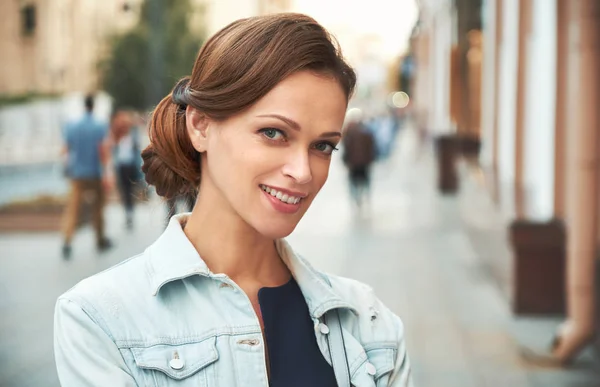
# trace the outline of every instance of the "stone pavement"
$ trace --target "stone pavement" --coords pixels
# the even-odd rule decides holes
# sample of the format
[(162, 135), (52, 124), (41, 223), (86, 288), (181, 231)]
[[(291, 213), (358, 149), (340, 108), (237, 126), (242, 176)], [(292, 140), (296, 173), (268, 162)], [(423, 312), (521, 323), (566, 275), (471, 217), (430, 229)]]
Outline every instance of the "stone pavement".
[[(407, 129), (398, 139), (397, 149), (392, 158), (377, 165), (374, 171), (371, 213), (359, 215), (351, 207), (347, 191), (347, 179), (338, 155), (334, 156), (329, 182), (289, 240), (296, 249), (323, 270), (357, 279), (371, 285), (386, 304), (403, 319), (416, 383), (418, 387), (596, 387), (600, 386), (600, 364), (593, 354), (585, 353), (570, 370), (555, 370), (532, 367), (521, 360), (517, 350), (520, 343), (538, 347), (548, 344), (559, 319), (517, 319), (512, 316), (500, 276), (494, 275), (495, 267), (478, 255), (469, 230), (497, 226), (492, 208), (475, 185), (465, 184), (458, 197), (440, 197), (435, 190), (435, 166), (430, 150), (417, 158), (414, 133)], [(102, 256), (92, 251), (93, 237), (90, 229), (83, 229), (75, 241), (73, 259), (65, 263), (60, 257), (60, 238), (58, 234), (0, 235), (0, 328), (0, 386), (58, 386), (52, 351), (52, 317), (55, 298), (81, 279), (139, 252), (160, 234), (166, 209), (159, 201), (153, 201), (138, 210), (135, 229), (129, 233), (123, 229), (124, 219), (118, 207), (110, 205), (107, 216), (116, 248)]]

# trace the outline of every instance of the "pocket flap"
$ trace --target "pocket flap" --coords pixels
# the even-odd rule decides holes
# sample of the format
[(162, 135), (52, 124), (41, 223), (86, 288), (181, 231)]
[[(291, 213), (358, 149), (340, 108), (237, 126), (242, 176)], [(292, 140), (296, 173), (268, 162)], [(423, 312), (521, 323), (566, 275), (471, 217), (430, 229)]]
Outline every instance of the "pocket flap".
[(374, 378), (377, 379), (394, 369), (394, 365), (396, 354), (396, 348), (392, 347), (380, 347), (376, 348), (365, 348), (368, 360), (375, 368), (375, 372)]
[(176, 380), (180, 380), (189, 377), (210, 364), (214, 363), (219, 358), (216, 346), (216, 336), (212, 338), (197, 342), (174, 345), (161, 344), (143, 348), (131, 348), (136, 364), (139, 368), (146, 369), (157, 370)]

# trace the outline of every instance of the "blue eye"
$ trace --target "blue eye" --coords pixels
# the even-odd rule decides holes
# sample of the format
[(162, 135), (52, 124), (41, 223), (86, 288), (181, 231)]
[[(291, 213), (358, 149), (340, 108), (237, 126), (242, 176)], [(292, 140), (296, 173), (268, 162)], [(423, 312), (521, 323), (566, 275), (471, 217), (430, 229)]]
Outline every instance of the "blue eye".
[(261, 129), (260, 132), (266, 137), (271, 140), (278, 140), (285, 137), (282, 131), (278, 129), (272, 128), (264, 128), (266, 129)]
[(315, 149), (327, 155), (331, 155), (333, 152), (339, 150), (334, 145), (328, 142), (322, 142), (314, 145), (314, 149)]

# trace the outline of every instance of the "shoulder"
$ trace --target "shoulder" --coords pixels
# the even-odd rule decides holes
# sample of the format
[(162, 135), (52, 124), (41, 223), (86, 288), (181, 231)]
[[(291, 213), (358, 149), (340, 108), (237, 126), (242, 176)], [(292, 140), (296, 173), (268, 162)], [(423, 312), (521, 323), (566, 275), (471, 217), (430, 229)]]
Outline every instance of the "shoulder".
[(65, 301), (75, 303), (91, 317), (99, 317), (105, 314), (117, 315), (129, 304), (131, 300), (140, 299), (143, 294), (150, 293), (151, 288), (147, 273), (147, 252), (140, 254), (127, 259), (101, 272), (82, 280), (58, 298), (58, 303)]
[[(352, 375), (357, 381), (368, 374), (356, 372), (361, 366), (356, 366), (357, 362), (363, 365), (366, 360), (376, 371), (375, 376), (378, 385), (400, 386), (407, 387), (413, 386), (409, 357), (407, 352), (404, 326), (401, 319), (386, 306), (376, 295), (371, 287), (358, 281), (336, 276), (329, 276), (332, 285), (339, 293), (349, 297), (348, 301), (353, 303), (356, 309), (355, 313), (348, 311), (339, 314), (343, 330), (347, 331), (359, 344), (357, 360), (352, 362)], [(346, 340), (345, 344), (350, 354), (352, 352), (353, 340)]]
[(353, 279), (327, 274), (326, 274), (333, 289), (339, 296), (355, 308), (355, 313), (349, 312), (344, 314), (344, 319), (349, 328), (365, 342), (376, 341), (402, 341), (404, 336), (404, 327), (401, 318), (397, 315), (386, 305), (379, 298), (371, 286)]
[(367, 301), (375, 297), (373, 289), (368, 285), (359, 281), (350, 278), (324, 273), (332, 287), (335, 291), (352, 303), (364, 304)]

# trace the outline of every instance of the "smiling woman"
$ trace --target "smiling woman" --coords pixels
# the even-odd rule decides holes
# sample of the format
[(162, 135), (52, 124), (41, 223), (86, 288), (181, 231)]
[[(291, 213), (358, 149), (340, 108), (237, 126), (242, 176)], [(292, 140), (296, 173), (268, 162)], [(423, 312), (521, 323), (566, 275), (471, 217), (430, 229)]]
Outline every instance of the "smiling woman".
[(331, 158), (341, 138), (341, 128), (356, 79), (330, 34), (310, 17), (299, 14), (279, 14), (236, 21), (216, 34), (201, 48), (190, 77), (183, 78), (154, 110), (150, 126), (150, 145), (143, 151), (145, 179), (165, 198), (187, 193), (198, 197), (193, 212), (174, 216), (162, 236), (141, 254), (109, 270), (86, 279), (58, 299), (55, 320), (55, 345), (57, 366), (62, 386), (252, 386), (290, 387), (412, 386), (401, 320), (385, 307), (366, 285), (316, 271), (285, 242), (327, 180)]

